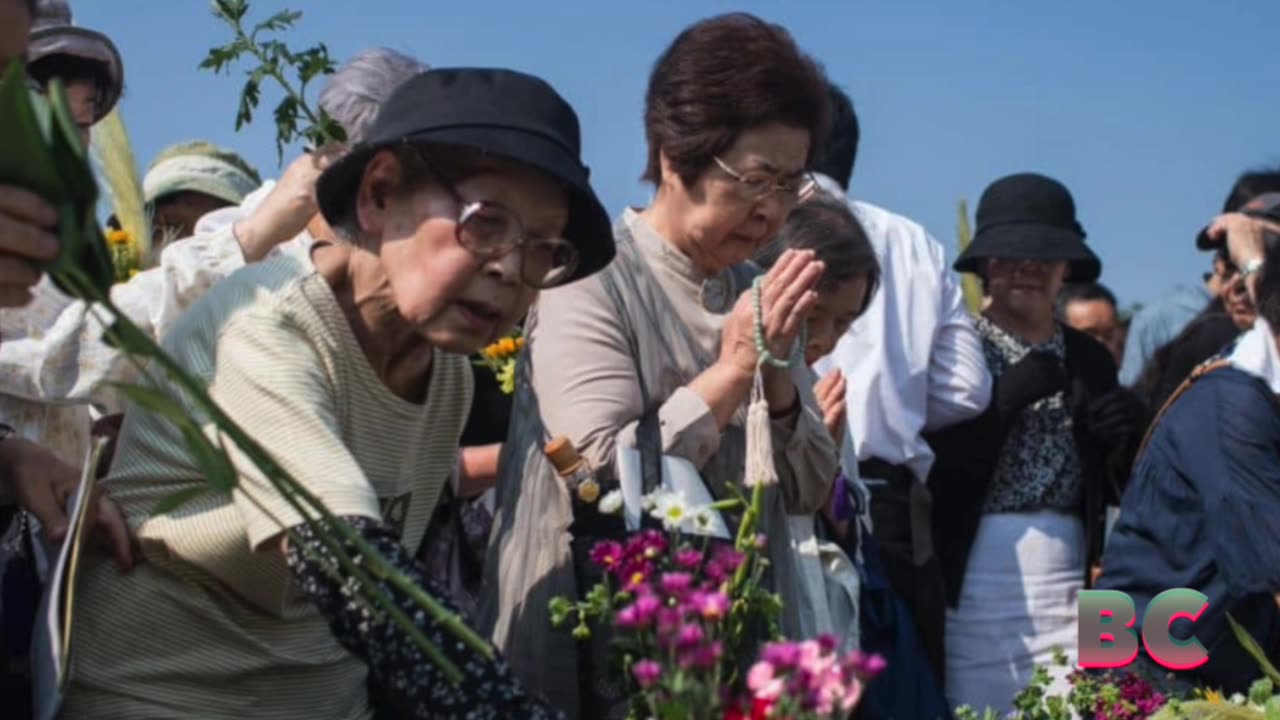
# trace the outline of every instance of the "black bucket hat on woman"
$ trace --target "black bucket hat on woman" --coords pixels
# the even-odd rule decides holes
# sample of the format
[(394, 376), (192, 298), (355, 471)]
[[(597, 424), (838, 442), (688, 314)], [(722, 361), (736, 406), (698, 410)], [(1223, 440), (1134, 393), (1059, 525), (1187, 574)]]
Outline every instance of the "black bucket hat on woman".
[(367, 163), (377, 151), (405, 141), (466, 147), (512, 160), (547, 173), (563, 185), (569, 193), (569, 214), (564, 236), (578, 250), (579, 262), (568, 282), (590, 275), (606, 267), (616, 254), (610, 218), (588, 182), (589, 169), (580, 161), (581, 144), (578, 117), (570, 105), (543, 79), (506, 69), (445, 68), (426, 71), (402, 83), (384, 103), (366, 141), (325, 171), (317, 182), (317, 201), (322, 214), (331, 224), (339, 221), (349, 208)]
[(74, 25), (69, 4), (63, 0), (39, 0), (29, 35), (28, 63), (33, 63), (48, 57), (63, 55), (99, 63), (105, 70), (106, 85), (100, 89), (101, 97), (96, 110), (95, 123), (109, 114), (121, 97), (124, 85), (123, 62), (117, 46), (104, 34)]
[(1068, 282), (1088, 282), (1096, 280), (1101, 273), (1101, 262), (1084, 242), (1085, 232), (1077, 220), (1074, 200), (1066, 187), (1054, 179), (1035, 173), (1019, 173), (996, 180), (982, 194), (976, 212), (977, 229), (971, 243), (952, 266), (957, 272), (980, 273), (982, 260), (994, 258), (1036, 260), (1049, 262), (1064, 261), (1069, 264)]

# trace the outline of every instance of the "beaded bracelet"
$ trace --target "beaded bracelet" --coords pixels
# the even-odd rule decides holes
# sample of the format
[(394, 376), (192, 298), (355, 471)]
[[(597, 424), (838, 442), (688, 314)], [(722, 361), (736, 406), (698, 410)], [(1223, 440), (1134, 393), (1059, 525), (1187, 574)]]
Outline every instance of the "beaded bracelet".
[[(762, 297), (763, 276), (758, 276), (753, 279), (752, 287), (754, 311), (754, 339), (760, 364), (767, 364), (780, 369), (788, 369), (791, 365), (791, 358), (781, 359), (774, 357), (767, 347), (764, 336)], [(806, 345), (807, 324), (802, 324), (794, 347), (802, 348)], [(795, 353), (794, 348), (791, 356), (794, 357)]]

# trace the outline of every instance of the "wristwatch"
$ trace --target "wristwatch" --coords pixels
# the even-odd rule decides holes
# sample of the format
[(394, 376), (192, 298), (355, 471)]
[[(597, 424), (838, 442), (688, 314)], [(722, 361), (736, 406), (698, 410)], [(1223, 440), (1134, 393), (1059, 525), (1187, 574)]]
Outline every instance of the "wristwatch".
[(1246, 279), (1258, 271), (1264, 263), (1263, 258), (1254, 258), (1246, 263), (1239, 271), (1240, 276), (1242, 279)]

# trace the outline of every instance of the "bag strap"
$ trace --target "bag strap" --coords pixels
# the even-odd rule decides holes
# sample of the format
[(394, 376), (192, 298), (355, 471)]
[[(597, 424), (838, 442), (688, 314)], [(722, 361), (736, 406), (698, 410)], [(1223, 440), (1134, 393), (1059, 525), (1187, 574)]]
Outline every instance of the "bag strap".
[[(611, 267), (600, 275), (601, 284), (609, 295), (617, 314), (623, 320), (641, 397), (642, 414), (638, 424), (636, 438), (641, 464), (642, 494), (647, 494), (661, 486), (662, 463), (661, 436), (659, 429), (658, 408), (654, 405), (646, 383), (642, 366), (637, 331), (616, 280), (613, 276), (615, 269)], [(619, 253), (620, 260), (624, 254)]]
[(1149, 425), (1135, 456), (1134, 463), (1135, 468), (1145, 452), (1157, 426), (1176, 400), (1192, 387), (1197, 381), (1210, 373), (1231, 366), (1230, 360), (1226, 358), (1215, 358), (1200, 364), (1179, 385), (1165, 402)]

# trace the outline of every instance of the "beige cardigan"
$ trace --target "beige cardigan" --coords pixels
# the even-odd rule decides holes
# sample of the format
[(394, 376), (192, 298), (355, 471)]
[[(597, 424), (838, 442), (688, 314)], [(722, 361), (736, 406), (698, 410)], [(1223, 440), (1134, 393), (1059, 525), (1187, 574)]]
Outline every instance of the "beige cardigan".
[[(486, 582), (482, 623), (524, 682), (576, 717), (577, 679), (575, 647), (567, 632), (550, 630), (547, 605), (552, 596), (577, 594), (569, 550), (570, 498), (539, 453), (541, 438), (566, 435), (595, 468), (612, 463), (618, 442), (633, 448), (637, 426), (644, 409), (628, 332), (636, 332), (646, 386), (657, 409), (663, 453), (688, 459), (701, 469), (705, 480), (717, 495), (727, 482), (741, 483), (744, 461), (742, 434), (746, 404), (721, 434), (705, 401), (684, 386), (717, 356), (721, 327), (727, 316), (704, 309), (701, 300), (702, 275), (687, 258), (656, 233), (634, 210), (628, 210), (615, 228), (620, 258), (602, 274), (543, 294), (527, 327), (527, 354), (517, 393), (510, 436), (503, 454), (498, 483), (498, 507), (485, 570)], [(837, 450), (823, 424), (808, 370), (799, 362), (791, 372), (801, 393), (802, 411), (791, 420), (773, 423), (774, 456), (781, 492), (776, 494), (780, 512), (811, 515), (827, 501), (837, 469)], [(613, 282), (623, 294), (627, 318), (620, 316), (604, 282)], [(754, 269), (736, 268), (741, 292)], [(775, 574), (786, 578), (785, 560), (782, 568), (775, 562)], [(683, 326), (695, 346), (685, 348)], [(655, 302), (651, 291), (666, 297)]]

